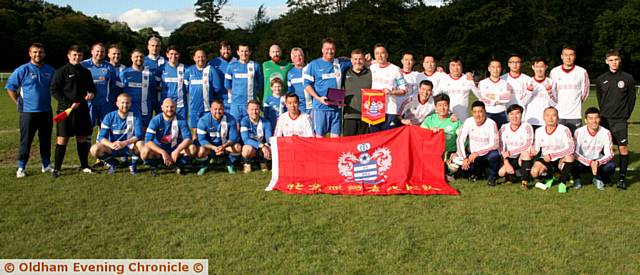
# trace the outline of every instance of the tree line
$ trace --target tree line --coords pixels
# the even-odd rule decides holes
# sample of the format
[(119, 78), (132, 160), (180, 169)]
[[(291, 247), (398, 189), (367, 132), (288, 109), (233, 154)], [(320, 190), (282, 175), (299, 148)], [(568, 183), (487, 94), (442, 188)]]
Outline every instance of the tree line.
[[(480, 0), (444, 0), (441, 6), (430, 6), (420, 0), (288, 0), (289, 11), (278, 18), (267, 18), (264, 5), (257, 10), (249, 26), (232, 29), (224, 28), (222, 20), (231, 20), (220, 15), (220, 10), (229, 0), (196, 0), (195, 4), (197, 20), (184, 24), (163, 39), (163, 46), (176, 45), (182, 53), (181, 62), (192, 64), (191, 52), (200, 47), (213, 56), (217, 54), (217, 44), (224, 39), (235, 45), (246, 41), (255, 49), (252, 58), (261, 61), (268, 59), (268, 48), (271, 43), (277, 42), (285, 49), (300, 47), (304, 49), (308, 60), (320, 56), (320, 41), (327, 36), (338, 41), (337, 54), (347, 56), (353, 48), (361, 48), (370, 53), (372, 45), (380, 42), (385, 43), (394, 63), (399, 63), (402, 51), (414, 51), (419, 57), (427, 53), (435, 55), (443, 66), (451, 56), (460, 56), (464, 61), (465, 70), (476, 71), (483, 74), (491, 57), (503, 59), (514, 52), (524, 55), (526, 60), (536, 56), (544, 56), (554, 65), (560, 64), (560, 51), (563, 44), (575, 45), (578, 55), (577, 64), (587, 68), (592, 78), (608, 69), (603, 61), (605, 52), (611, 48), (621, 49), (624, 69), (637, 76), (640, 72), (640, 0), (510, 0), (502, 1)], [(0, 69), (5, 71), (13, 69), (27, 60), (26, 50), (29, 44), (36, 41), (44, 43), (47, 51), (47, 63), (57, 67), (66, 63), (66, 48), (72, 44), (83, 45), (88, 52), (89, 45), (97, 42), (120, 44), (126, 57), (133, 48), (146, 48), (146, 42), (151, 35), (160, 35), (150, 27), (133, 32), (126, 23), (109, 21), (95, 16), (89, 17), (67, 6), (61, 7), (39, 0), (0, 0), (0, 33), (5, 39), (0, 48), (6, 55)], [(126, 65), (129, 58), (123, 58)]]

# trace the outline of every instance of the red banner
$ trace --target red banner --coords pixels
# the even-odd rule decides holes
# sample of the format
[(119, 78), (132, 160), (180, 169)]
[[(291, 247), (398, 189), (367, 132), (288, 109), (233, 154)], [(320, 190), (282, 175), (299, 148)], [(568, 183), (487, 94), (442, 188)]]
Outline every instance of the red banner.
[(385, 121), (386, 96), (382, 90), (366, 89), (361, 89), (362, 95), (362, 105), (361, 120), (366, 123), (373, 125), (381, 123)]
[(273, 166), (271, 182), (266, 190), (279, 190), (286, 193), (299, 194), (315, 194), (319, 193), (357, 195), (377, 195), (410, 194), (430, 195), (435, 194), (458, 195), (457, 191), (447, 184), (444, 178), (444, 164), (442, 158), (445, 146), (445, 137), (442, 131), (436, 133), (416, 126), (404, 126), (399, 128), (365, 135), (335, 138), (274, 137), (271, 141)]

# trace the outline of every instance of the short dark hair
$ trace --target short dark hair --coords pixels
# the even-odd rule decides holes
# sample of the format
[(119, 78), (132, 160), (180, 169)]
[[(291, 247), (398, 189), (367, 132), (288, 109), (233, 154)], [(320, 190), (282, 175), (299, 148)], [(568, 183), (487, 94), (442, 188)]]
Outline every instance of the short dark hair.
[(29, 49), (33, 48), (44, 49), (44, 45), (43, 44), (38, 42), (36, 42), (32, 43), (29, 47)]
[(205, 55), (205, 56), (207, 55), (205, 50), (203, 48), (197, 47), (199, 48), (195, 48), (193, 51), (193, 52), (192, 56), (196, 56), (195, 55), (198, 51), (202, 51)]
[(334, 40), (335, 39), (330, 38), (325, 38), (322, 40), (322, 44), (328, 43), (334, 45), (335, 47), (336, 43)]
[(251, 50), (251, 46), (247, 43), (243, 42), (238, 44), (238, 49), (241, 47), (248, 47), (249, 49), (250, 50)]
[(214, 103), (221, 104), (219, 105), (224, 106), (224, 104), (223, 100), (219, 99), (214, 99), (211, 104), (212, 105)]
[(97, 46), (101, 46), (101, 47), (105, 48), (105, 46), (102, 42), (98, 42), (93, 44), (92, 43), (91, 50), (93, 50), (93, 48)]
[(416, 56), (414, 52), (410, 51), (405, 51), (402, 53), (402, 57), (406, 56), (404, 55), (408, 55), (412, 56), (413, 59), (416, 60)]
[(463, 61), (461, 57), (456, 55), (456, 56), (451, 57), (449, 61), (449, 63), (454, 63), (461, 62), (459, 63), (463, 64)]
[(600, 112), (598, 108), (594, 107), (590, 107), (586, 109), (585, 113), (585, 117), (590, 114), (596, 114), (600, 115)]
[(285, 96), (285, 100), (289, 98), (297, 98), (295, 99), (299, 102), (300, 101), (298, 95), (292, 92), (288, 93)]
[(259, 107), (261, 106), (260, 102), (256, 100), (252, 100), (254, 99), (250, 100), (247, 103), (247, 108), (250, 104), (254, 104), (258, 106)]
[(219, 45), (219, 49), (224, 48), (222, 47), (227, 47), (231, 48), (232, 46), (230, 42), (225, 40), (221, 40), (223, 41), (220, 41)]
[(575, 46), (570, 44), (566, 44), (562, 45), (562, 51), (566, 50), (570, 50), (574, 51), (575, 54), (576, 51)]
[(178, 46), (172, 45), (171, 45), (167, 47), (166, 52), (167, 53), (173, 50), (177, 51), (178, 53), (180, 52), (177, 47)]
[(513, 52), (508, 56), (507, 60), (513, 57), (517, 57), (521, 60), (523, 60), (523, 58), (521, 54), (514, 52)]
[(514, 104), (510, 105), (507, 109), (507, 114), (510, 113), (515, 110), (519, 110), (520, 112), (521, 113), (522, 113), (524, 109), (523, 108), (523, 107), (517, 104)]
[(491, 64), (493, 62), (497, 62), (501, 64), (501, 63), (500, 59), (495, 56), (492, 56), (490, 59), (488, 64)]
[(429, 86), (432, 88), (433, 88), (433, 84), (430, 80), (424, 79), (426, 80), (422, 80), (419, 84), (419, 88), (420, 87), (424, 85)]
[(143, 54), (144, 56), (144, 51), (140, 50), (142, 49), (136, 48), (132, 50), (131, 55), (132, 55), (137, 52)]
[(385, 48), (383, 49), (387, 50), (385, 44), (383, 43), (376, 43), (373, 48), (374, 52), (375, 50), (376, 49), (380, 47)]
[(82, 53), (82, 48), (81, 50), (80, 46), (76, 45), (71, 45), (68, 49), (67, 53), (69, 53), (73, 51), (73, 52), (77, 52)]
[(621, 57), (620, 53), (618, 49), (609, 49), (605, 54), (605, 58), (607, 58), (611, 56), (616, 56)]
[(272, 86), (276, 83), (279, 83), (282, 87), (284, 84), (281, 78), (277, 77), (276, 77), (272, 79), (271, 78), (270, 85), (271, 86)]
[(355, 49), (351, 51), (351, 55), (357, 55), (355, 54), (361, 55), (359, 54), (364, 55), (364, 51), (362, 49), (356, 48), (358, 49)]
[(446, 101), (448, 105), (450, 102), (450, 97), (446, 94), (442, 93), (437, 95), (434, 97), (434, 103), (437, 103), (441, 101)]
[(557, 113), (555, 114), (558, 114), (558, 112), (557, 108), (553, 107), (554, 106), (550, 106), (546, 108), (545, 108), (543, 112), (543, 113), (547, 111), (548, 110), (553, 110)]
[(537, 56), (532, 59), (532, 64), (535, 65), (537, 63), (542, 62), (546, 65), (548, 64), (546, 59), (545, 58), (541, 56)]
[(481, 108), (486, 109), (484, 103), (478, 100), (477, 100), (473, 102), (471, 106), (472, 109), (476, 107), (483, 107)]
[(120, 50), (121, 50), (119, 45), (114, 43), (115, 44), (110, 44), (107, 49), (109, 50), (110, 49), (114, 48)]

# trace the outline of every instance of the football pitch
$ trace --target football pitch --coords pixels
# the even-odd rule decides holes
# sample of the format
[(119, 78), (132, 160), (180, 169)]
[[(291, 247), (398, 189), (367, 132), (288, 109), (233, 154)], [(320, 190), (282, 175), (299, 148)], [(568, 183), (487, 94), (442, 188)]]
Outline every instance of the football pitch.
[[(0, 184), (0, 259), (44, 259), (87, 258), (116, 259), (179, 258), (208, 259), (210, 274), (355, 273), (361, 274), (450, 273), (569, 273), (630, 274), (640, 272), (640, 239), (637, 232), (640, 227), (640, 179), (638, 153), (640, 149), (640, 111), (635, 112), (630, 123), (630, 189), (621, 192), (613, 186), (599, 192), (591, 183), (580, 190), (559, 194), (555, 186), (549, 191), (534, 189), (521, 191), (518, 184), (503, 183), (494, 188), (488, 188), (485, 181), (471, 183), (463, 179), (451, 184), (461, 192), (460, 196), (400, 196), (366, 197), (323, 195), (303, 196), (264, 191), (271, 173), (257, 173), (229, 175), (221, 168), (198, 178), (193, 172), (181, 177), (168, 170), (154, 179), (145, 169), (135, 176), (130, 176), (124, 167), (114, 174), (81, 175), (77, 170), (78, 161), (73, 139), (68, 149), (62, 176), (55, 180), (39, 171), (39, 156), (36, 144), (33, 148), (26, 179), (15, 179), (15, 168), (18, 146), (17, 111), (6, 95), (1, 95), (0, 102), (3, 117), (0, 121), (0, 176), (5, 179)], [(585, 106), (597, 106), (593, 90)]]

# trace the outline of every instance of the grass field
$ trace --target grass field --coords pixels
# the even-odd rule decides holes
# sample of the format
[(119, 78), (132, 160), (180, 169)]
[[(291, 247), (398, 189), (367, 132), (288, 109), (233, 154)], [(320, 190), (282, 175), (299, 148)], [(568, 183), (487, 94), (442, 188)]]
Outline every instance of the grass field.
[[(0, 97), (4, 118), (0, 123), (0, 176), (6, 179), (0, 183), (0, 258), (207, 258), (210, 273), (238, 274), (265, 273), (456, 273), (562, 273), (632, 274), (640, 272), (639, 205), (639, 185), (622, 192), (610, 187), (601, 193), (591, 186), (564, 194), (537, 190), (521, 191), (516, 184), (503, 184), (490, 189), (481, 181), (473, 184), (461, 179), (451, 184), (461, 192), (461, 196), (413, 196), (357, 197), (324, 195), (302, 196), (263, 191), (270, 177), (269, 173), (254, 172), (249, 175), (229, 175), (219, 170), (200, 178), (192, 174), (180, 178), (169, 171), (157, 179), (144, 173), (133, 177), (122, 171), (113, 176), (103, 174), (88, 176), (78, 174), (73, 168), (64, 169), (62, 178), (54, 180), (37, 172), (37, 146), (29, 167), (30, 176), (20, 180), (15, 179), (15, 156), (17, 152), (17, 113), (6, 97)], [(636, 111), (630, 125), (632, 152), (637, 152), (640, 117)], [(69, 147), (66, 163), (77, 166), (76, 149)], [(631, 156), (632, 170), (640, 167), (636, 153)], [(631, 183), (638, 182), (638, 173), (631, 172)], [(592, 96), (587, 105), (594, 103)]]

